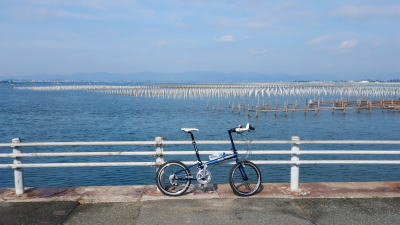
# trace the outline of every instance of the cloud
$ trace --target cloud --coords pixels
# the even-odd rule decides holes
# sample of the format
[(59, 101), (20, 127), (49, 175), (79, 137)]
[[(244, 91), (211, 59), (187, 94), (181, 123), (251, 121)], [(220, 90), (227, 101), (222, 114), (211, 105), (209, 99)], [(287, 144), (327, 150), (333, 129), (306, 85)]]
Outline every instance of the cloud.
[(350, 49), (358, 45), (358, 41), (354, 39), (350, 40), (345, 40), (341, 42), (338, 46), (338, 49), (347, 50), (345, 49)]
[[(106, 3), (108, 3), (102, 0), (89, 0), (91, 1), (85, 0), (85, 1), (81, 1), (80, 3), (83, 7), (84, 6), (88, 8), (95, 9), (101, 9), (101, 10), (106, 8)], [(114, 1), (109, 1), (112, 2)]]
[[(135, 5), (137, 4), (133, 2), (128, 2), (128, 0), (119, 0), (112, 1), (102, 0), (70, 0), (72, 1), (64, 0), (29, 0), (33, 2), (25, 4), (21, 7), (16, 6), (10, 7), (7, 13), (13, 17), (28, 19), (47, 19), (51, 17), (56, 18), (62, 18), (80, 20), (95, 20), (102, 21), (123, 20), (127, 21), (153, 19), (157, 17), (156, 11), (150, 8)], [(126, 5), (122, 3), (126, 1)]]
[(323, 35), (325, 36), (320, 36), (313, 39), (309, 41), (309, 44), (317, 45), (327, 41), (331, 38), (327, 35)]
[(76, 19), (80, 20), (84, 19), (87, 20), (98, 19), (102, 18), (98, 16), (93, 14), (86, 13), (60, 9), (46, 8), (26, 7), (28, 8), (23, 8), (15, 10), (13, 15), (17, 17), (35, 18), (37, 18), (59, 17)]
[(179, 23), (175, 25), (178, 27), (184, 29), (190, 28), (193, 26), (191, 24), (185, 23)]
[(247, 35), (243, 36), (240, 40), (252, 40), (256, 38), (255, 36)]
[(83, 13), (75, 12), (63, 10), (48, 10), (47, 12), (52, 15), (55, 16), (60, 17), (64, 17), (76, 19), (97, 19), (100, 17), (85, 13)]
[(245, 22), (228, 20), (225, 19), (218, 22), (218, 25), (222, 27), (232, 28), (236, 28), (255, 29), (261, 29), (271, 27), (272, 24), (270, 22), (260, 21), (249, 21)]
[(253, 55), (262, 55), (266, 54), (270, 52), (270, 50), (266, 49), (257, 49), (259, 50), (254, 49), (253, 50), (249, 50), (248, 52)]
[(156, 45), (160, 47), (166, 46), (170, 44), (170, 42), (166, 40), (160, 40), (156, 42)]
[(4, 42), (0, 42), (0, 48), (24, 48), (38, 48), (42, 49), (46, 48), (51, 49), (99, 49), (99, 46), (92, 44), (85, 43), (79, 42), (68, 42), (62, 41), (42, 40), (32, 40), (28, 41), (16, 41)]
[(120, 7), (136, 6), (138, 4), (134, 1), (126, 0), (115, 0), (111, 1), (107, 0), (24, 0), (24, 2), (26, 2), (32, 5), (46, 5), (49, 7), (74, 7), (91, 9), (98, 10), (102, 10), (106, 9), (109, 10), (110, 8), (115, 6)]
[(246, 28), (259, 29), (266, 28), (271, 26), (271, 23), (259, 21), (252, 21), (254, 22), (249, 22), (241, 24), (244, 25), (242, 26)]
[(374, 6), (368, 5), (370, 6), (345, 6), (336, 10), (335, 14), (337, 15), (351, 17), (356, 17), (375, 16), (400, 16), (400, 5), (394, 6), (382, 7)]
[(225, 35), (217, 39), (218, 42), (235, 42), (236, 40), (236, 38), (234, 36), (230, 35)]

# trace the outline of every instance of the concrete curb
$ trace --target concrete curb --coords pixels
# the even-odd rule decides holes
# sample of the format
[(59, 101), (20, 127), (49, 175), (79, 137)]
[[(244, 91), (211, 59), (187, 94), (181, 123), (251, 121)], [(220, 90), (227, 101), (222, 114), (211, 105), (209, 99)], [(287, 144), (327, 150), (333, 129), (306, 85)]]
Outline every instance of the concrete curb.
[[(187, 194), (177, 197), (172, 197), (166, 196), (158, 191), (155, 185), (130, 186), (97, 186), (75, 187), (50, 187), (26, 188), (25, 194), (17, 197), (13, 188), (0, 188), (0, 202), (32, 202), (55, 201), (76, 201), (82, 204), (87, 203), (129, 202), (176, 199), (232, 199), (243, 198), (233, 194), (229, 184), (212, 184), (202, 188), (198, 185), (192, 185)], [(389, 198), (400, 197), (400, 182), (328, 182), (324, 183), (301, 183), (299, 192), (293, 192), (289, 190), (290, 183), (264, 183), (262, 191), (256, 195), (247, 198), (283, 198), (292, 199), (315, 198)]]

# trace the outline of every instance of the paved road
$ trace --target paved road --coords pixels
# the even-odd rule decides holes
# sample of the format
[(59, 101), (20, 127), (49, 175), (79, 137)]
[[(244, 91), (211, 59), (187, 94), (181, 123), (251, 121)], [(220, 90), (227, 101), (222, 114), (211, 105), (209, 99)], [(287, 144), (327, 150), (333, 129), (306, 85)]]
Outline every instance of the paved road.
[(136, 224), (151, 225), (164, 224), (168, 225), (187, 224), (227, 224), (231, 225), (242, 224), (337, 224), (400, 224), (400, 198), (343, 199), (278, 199), (258, 198), (244, 199), (217, 199), (185, 200), (175, 199), (167, 200), (145, 201), (133, 203), (113, 203), (81, 204), (74, 202), (62, 202), (0, 203), (0, 224), (63, 224), (67, 225), (118, 224)]

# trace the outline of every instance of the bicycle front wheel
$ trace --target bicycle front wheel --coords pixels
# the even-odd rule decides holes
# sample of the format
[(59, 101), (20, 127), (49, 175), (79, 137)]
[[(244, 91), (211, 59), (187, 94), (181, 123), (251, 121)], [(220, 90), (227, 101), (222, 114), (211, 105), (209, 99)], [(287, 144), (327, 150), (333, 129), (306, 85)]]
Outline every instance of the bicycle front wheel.
[(261, 186), (261, 173), (258, 167), (253, 163), (249, 161), (243, 160), (234, 165), (231, 170), (229, 174), (229, 182), (232, 189), (235, 194), (241, 196), (250, 196), (256, 194), (260, 190)]
[(173, 160), (174, 161), (169, 161), (160, 166), (156, 174), (156, 182), (157, 186), (162, 193), (166, 195), (173, 196), (177, 196), (181, 195), (187, 191), (191, 183), (191, 175), (189, 169), (182, 162)]

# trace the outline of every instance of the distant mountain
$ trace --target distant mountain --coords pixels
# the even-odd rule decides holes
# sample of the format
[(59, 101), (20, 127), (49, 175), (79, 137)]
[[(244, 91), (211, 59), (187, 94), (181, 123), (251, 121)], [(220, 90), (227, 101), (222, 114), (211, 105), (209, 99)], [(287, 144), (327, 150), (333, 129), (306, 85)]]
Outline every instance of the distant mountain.
[(335, 75), (314, 75), (288, 74), (282, 73), (270, 74), (238, 72), (225, 73), (219, 72), (204, 71), (202, 72), (191, 72), (171, 73), (141, 72), (126, 74), (121, 74), (101, 72), (93, 73), (84, 73), (64, 75), (50, 74), (45, 75), (41, 74), (26, 76), (0, 76), (0, 80), (16, 80), (39, 81), (84, 81), (115, 82), (126, 81), (146, 83), (160, 83), (164, 82), (183, 83), (215, 83), (244, 82), (271, 82), (310, 81), (345, 81), (350, 79), (353, 80), (383, 80), (398, 79), (399, 76), (390, 75), (380, 76), (357, 76)]
[(64, 75), (41, 75), (19, 76), (0, 76), (0, 80), (38, 80), (59, 81), (63, 80), (78, 81), (124, 81), (147, 82), (187, 82), (202, 83), (225, 82), (269, 82), (284, 81), (307, 80), (313, 80), (318, 79), (317, 77), (296, 75), (280, 74), (243, 73), (232, 73), (210, 72), (193, 72), (171, 73), (142, 72), (127, 74), (119, 74), (101, 72), (97, 73), (87, 73)]

